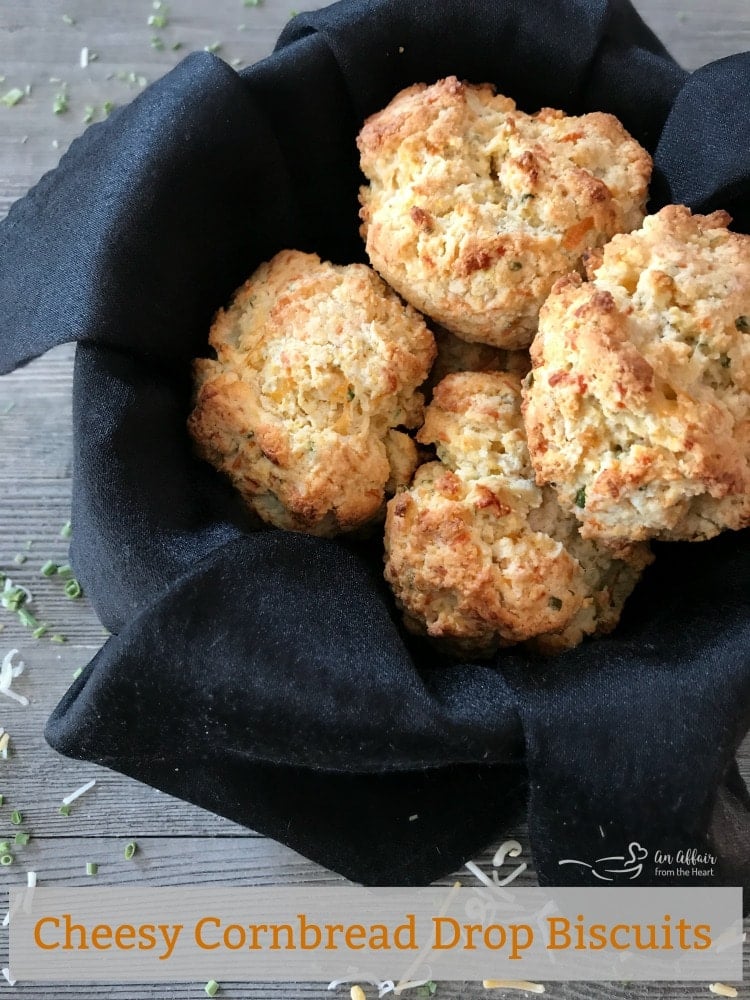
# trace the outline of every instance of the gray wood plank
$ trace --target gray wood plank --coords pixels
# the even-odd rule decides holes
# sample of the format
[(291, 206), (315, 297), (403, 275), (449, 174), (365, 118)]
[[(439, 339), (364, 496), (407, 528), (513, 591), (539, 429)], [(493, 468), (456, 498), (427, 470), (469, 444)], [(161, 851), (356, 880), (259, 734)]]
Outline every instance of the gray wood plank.
[(746, 0), (723, 0), (719, 3), (708, 3), (703, 0), (633, 0), (635, 6), (648, 25), (654, 30), (680, 64), (687, 69), (692, 70), (716, 59), (750, 49), (750, 18)]

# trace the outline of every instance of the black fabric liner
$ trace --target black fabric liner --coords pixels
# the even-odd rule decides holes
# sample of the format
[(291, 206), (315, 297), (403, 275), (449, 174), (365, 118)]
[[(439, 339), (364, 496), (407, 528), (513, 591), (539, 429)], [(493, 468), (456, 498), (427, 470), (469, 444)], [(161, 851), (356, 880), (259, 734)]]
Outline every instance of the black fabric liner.
[(0, 225), (0, 371), (6, 372), (60, 343), (77, 340), (74, 391), (73, 565), (102, 621), (114, 634), (71, 687), (48, 721), (45, 736), (59, 752), (109, 767), (265, 833), (358, 882), (418, 885), (442, 876), (505, 834), (527, 808), (533, 857), (543, 884), (591, 884), (588, 869), (557, 862), (623, 853), (633, 839), (650, 851), (639, 885), (671, 883), (653, 873), (653, 851), (693, 849), (719, 856), (713, 875), (696, 883), (750, 886), (750, 798), (735, 766), (736, 749), (750, 726), (750, 535), (733, 532), (701, 545), (662, 545), (616, 632), (549, 661), (512, 649), (485, 663), (446, 664), (430, 646), (405, 634), (384, 582), (380, 543), (314, 539), (257, 526), (223, 478), (193, 457), (186, 433), (191, 358), (204, 352), (211, 315), (258, 264), (286, 246), (312, 250), (339, 263), (365, 259), (357, 221), (358, 164), (354, 139), (363, 120), (409, 84), (452, 74), (476, 82), (491, 81), (525, 108), (613, 111), (656, 158), (652, 209), (674, 199), (699, 210), (726, 207), (741, 230), (750, 228), (750, 55), (726, 58), (689, 75), (677, 66), (626, 0), (418, 0), (345, 0), (289, 22), (272, 56), (238, 74), (211, 54), (194, 54), (103, 124), (92, 126)]

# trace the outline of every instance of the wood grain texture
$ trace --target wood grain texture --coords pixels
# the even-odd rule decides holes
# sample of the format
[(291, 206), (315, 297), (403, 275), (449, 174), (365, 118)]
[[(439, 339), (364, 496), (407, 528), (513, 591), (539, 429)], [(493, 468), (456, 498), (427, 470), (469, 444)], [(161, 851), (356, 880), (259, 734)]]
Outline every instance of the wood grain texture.
[[(65, 346), (0, 381), (0, 568), (33, 592), (35, 610), (69, 638), (63, 647), (35, 640), (2, 610), (2, 650), (18, 646), (29, 667), (16, 686), (32, 700), (28, 709), (2, 700), (0, 722), (11, 734), (12, 756), (0, 764), (0, 788), (7, 804), (0, 811), (0, 839), (15, 830), (8, 823), (10, 809), (19, 807), (33, 839), (9, 869), (1, 869), (0, 888), (23, 882), (27, 867), (38, 871), (40, 885), (80, 885), (92, 882), (83, 874), (87, 859), (101, 864), (97, 884), (332, 884), (342, 880), (287, 848), (204, 811), (105, 770), (59, 757), (44, 744), (42, 729), (47, 716), (72, 679), (72, 672), (91, 658), (107, 636), (86, 601), (70, 602), (56, 580), (43, 579), (37, 571), (45, 559), (65, 560), (67, 546), (58, 531), (69, 515), (72, 450), (70, 407), (73, 349)], [(221, 42), (221, 56), (245, 65), (267, 54), (292, 11), (315, 7), (309, 0), (264, 0), (259, 7), (245, 7), (242, 0), (171, 0), (168, 26), (160, 31), (146, 24), (152, 9), (150, 0), (3, 0), (0, 10), (0, 96), (12, 87), (32, 89), (15, 108), (0, 107), (0, 215), (51, 167), (82, 128), (88, 105), (99, 120), (104, 102), (125, 103), (137, 95), (144, 80), (157, 79), (190, 50)], [(635, 5), (678, 60), (688, 69), (750, 47), (750, 14), (746, 0), (635, 0)], [(201, 984), (146, 985), (18, 985), (12, 990), (0, 982), (0, 995), (56, 1000), (82, 996), (120, 1000), (196, 1000), (204, 995)], [(711, 997), (704, 984), (566, 984), (549, 984), (547, 994), (555, 1000), (646, 1000)], [(318, 1000), (333, 996), (319, 984), (222, 984), (221, 997), (255, 1000)], [(475, 1000), (483, 996), (519, 996), (502, 990), (488, 994), (476, 983), (440, 983), (438, 996), (447, 1000)], [(64, 819), (56, 810), (62, 797), (94, 775), (98, 783)], [(130, 837), (138, 840), (140, 849), (133, 862), (125, 862), (121, 848)], [(70, 110), (56, 116), (52, 109), (56, 94), (67, 93)], [(99, 57), (82, 70), (79, 57), (84, 46)], [(740, 766), (750, 781), (750, 743), (746, 743)], [(0, 930), (0, 964), (7, 964), (7, 935)], [(529, 850), (524, 828), (512, 832)], [(28, 557), (20, 567), (12, 559), (17, 552)], [(164, 49), (151, 47), (154, 36), (163, 39)], [(520, 881), (534, 884), (531, 869)], [(340, 988), (334, 996), (348, 997), (348, 989)], [(489, 868), (490, 852), (479, 861)]]

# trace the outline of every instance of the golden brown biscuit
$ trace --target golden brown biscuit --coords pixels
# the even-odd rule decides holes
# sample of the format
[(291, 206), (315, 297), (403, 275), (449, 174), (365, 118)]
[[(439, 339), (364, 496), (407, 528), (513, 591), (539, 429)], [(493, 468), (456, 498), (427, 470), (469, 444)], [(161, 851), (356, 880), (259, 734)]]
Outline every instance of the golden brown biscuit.
[(604, 244), (613, 234), (636, 228), (642, 220), (651, 168), (650, 157), (613, 116), (597, 112), (574, 118), (547, 108), (530, 117), (487, 84), (474, 86), (450, 77), (431, 86), (415, 85), (399, 93), (385, 109), (367, 119), (358, 139), (362, 170), (371, 183), (360, 191), (363, 236), (372, 265), (406, 300), (462, 338), (512, 349), (527, 346), (535, 333), (539, 309), (556, 278), (578, 267), (584, 251)]
[(647, 545), (623, 545), (616, 551), (580, 538), (575, 518), (561, 510), (551, 490), (537, 487), (529, 459), (521, 415), (521, 384), (518, 376), (507, 373), (463, 373), (448, 376), (436, 389), (418, 439), (436, 445), (439, 461), (419, 467), (411, 488), (399, 493), (388, 504), (385, 538), (386, 574), (410, 630), (442, 640), (451, 650), (468, 655), (489, 654), (500, 646), (531, 640), (544, 652), (557, 652), (575, 645), (588, 635), (610, 631), (617, 624), (624, 602), (650, 558)]
[(590, 282), (573, 275), (558, 282), (542, 311), (539, 332), (531, 350), (534, 367), (525, 391), (525, 419), (538, 483), (554, 483), (561, 504), (580, 518), (583, 536), (607, 540), (675, 539), (698, 540), (712, 537), (725, 528), (740, 528), (750, 524), (750, 237), (729, 232), (726, 212), (699, 217), (683, 206), (669, 206), (645, 220), (642, 230), (617, 237), (589, 262)]
[(337, 266), (298, 251), (283, 251), (266, 263), (238, 290), (228, 309), (218, 312), (208, 339), (218, 358), (195, 361), (196, 400), (188, 425), (200, 455), (228, 475), (247, 503), (266, 521), (280, 527), (324, 536), (355, 529), (381, 513), (385, 492), (409, 481), (418, 461), (414, 442), (398, 428), (413, 428), (421, 422), (424, 400), (416, 388), (426, 377), (435, 353), (434, 341), (421, 316), (397, 297), (366, 265)]

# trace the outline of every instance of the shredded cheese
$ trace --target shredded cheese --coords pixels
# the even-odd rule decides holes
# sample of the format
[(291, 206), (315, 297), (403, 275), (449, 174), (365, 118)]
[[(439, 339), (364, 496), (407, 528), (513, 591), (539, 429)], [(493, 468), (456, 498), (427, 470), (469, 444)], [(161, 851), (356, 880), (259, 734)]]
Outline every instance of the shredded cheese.
[(81, 50), (80, 55), (80, 67), (83, 69), (87, 68), (89, 63), (89, 48), (84, 46)]
[(487, 876), (473, 861), (465, 862), (465, 868), (469, 871), (481, 882), (485, 885), (491, 888), (494, 888), (495, 884), (492, 879)]
[(731, 986), (717, 982), (709, 985), (709, 990), (715, 994), (724, 997), (735, 998), (739, 995), (737, 989)]
[(29, 702), (28, 698), (13, 691), (11, 687), (12, 681), (23, 673), (25, 669), (25, 663), (19, 660), (17, 665), (13, 666), (12, 661), (14, 656), (18, 655), (18, 649), (12, 649), (5, 656), (0, 671), (0, 693), (16, 701), (23, 706), (28, 706)]
[(483, 980), (483, 987), (486, 989), (513, 989), (540, 994), (545, 992), (545, 988), (543, 984), (535, 983), (527, 981), (517, 981), (491, 980)]
[(493, 867), (502, 867), (507, 856), (514, 858), (519, 857), (522, 852), (522, 845), (516, 840), (511, 839), (503, 842), (498, 848), (492, 860)]
[(430, 980), (421, 980), (419, 981), (411, 981), (403, 983), (400, 983), (394, 987), (394, 992), (398, 995), (402, 992), (422, 986), (426, 985)]
[(14, 986), (17, 981), (13, 979), (11, 979), (10, 975), (10, 971), (7, 967), (0, 970), (3, 976), (9, 984), (10, 986)]
[(92, 788), (96, 784), (96, 780), (92, 778), (92, 780), (83, 785), (62, 799), (62, 805), (69, 805), (78, 798)]
[(30, 888), (35, 888), (37, 884), (37, 873), (34, 871), (27, 871), (27, 886)]

